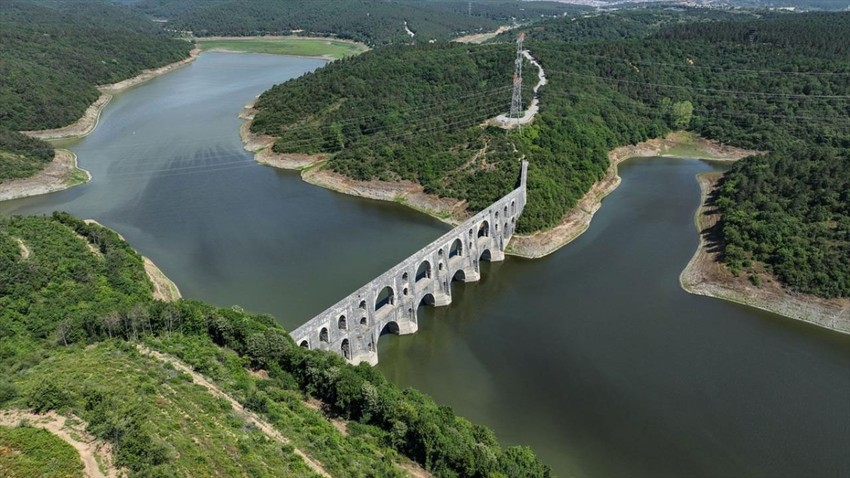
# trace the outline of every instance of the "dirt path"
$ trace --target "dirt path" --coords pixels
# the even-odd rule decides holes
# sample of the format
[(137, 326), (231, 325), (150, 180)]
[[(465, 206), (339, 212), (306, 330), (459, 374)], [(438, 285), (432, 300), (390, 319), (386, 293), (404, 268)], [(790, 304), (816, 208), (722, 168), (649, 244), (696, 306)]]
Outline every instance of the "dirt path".
[(695, 224), (700, 234), (700, 240), (697, 250), (680, 276), (680, 282), (683, 288), (690, 293), (728, 300), (765, 310), (794, 319), (807, 322), (842, 333), (850, 334), (850, 299), (824, 299), (817, 297), (793, 292), (782, 286), (780, 282), (765, 271), (760, 272), (761, 283), (757, 286), (751, 282), (747, 274), (734, 275), (724, 266), (719, 257), (722, 249), (719, 244), (715, 227), (721, 216), (711, 202), (711, 195), (721, 176), (717, 173), (706, 173), (698, 176), (701, 192), (701, 205), (695, 215)]
[[(113, 465), (111, 446), (97, 439), (86, 433), (84, 423), (76, 417), (66, 417), (53, 412), (39, 415), (19, 410), (5, 410), (0, 413), (0, 425), (11, 427), (17, 426), (22, 420), (26, 420), (33, 427), (44, 429), (57, 436), (70, 445), (78, 452), (84, 465), (84, 473), (87, 478), (113, 478), (126, 475)], [(68, 418), (72, 418), (74, 423), (69, 423)]]
[(529, 50), (523, 50), (522, 55), (529, 63), (537, 69), (538, 75), (538, 82), (533, 88), (533, 99), (521, 118), (509, 118), (503, 113), (487, 123), (506, 129), (511, 129), (531, 123), (540, 109), (538, 92), (541, 87), (547, 85), (547, 80), (544, 69), (542, 67), (531, 54)]
[(22, 260), (26, 260), (30, 257), (31, 253), (31, 251), (26, 245), (20, 238), (15, 238), (15, 239), (18, 244), (20, 251), (20, 255)]
[(497, 30), (490, 32), (480, 33), (467, 35), (458, 37), (451, 41), (455, 42), (460, 43), (465, 43), (480, 44), (502, 33), (510, 30), (516, 27), (513, 26), (500, 26)]
[[(262, 431), (265, 435), (281, 444), (287, 445), (292, 444), (290, 440), (282, 435), (270, 424), (251, 411), (245, 410), (241, 404), (193, 369), (178, 359), (139, 345), (139, 349), (142, 354), (164, 362), (169, 362), (178, 370), (191, 376), (195, 383), (204, 387), (213, 395), (227, 400), (239, 415)], [(299, 449), (294, 448), (294, 452), (301, 457), (310, 468), (318, 474), (327, 478), (331, 477), (318, 461), (313, 459)]]
[(92, 176), (86, 171), (78, 168), (76, 155), (66, 149), (56, 149), (53, 161), (48, 164), (45, 168), (33, 176), (0, 183), (0, 201), (4, 201), (49, 193), (66, 189), (73, 186), (87, 182)]

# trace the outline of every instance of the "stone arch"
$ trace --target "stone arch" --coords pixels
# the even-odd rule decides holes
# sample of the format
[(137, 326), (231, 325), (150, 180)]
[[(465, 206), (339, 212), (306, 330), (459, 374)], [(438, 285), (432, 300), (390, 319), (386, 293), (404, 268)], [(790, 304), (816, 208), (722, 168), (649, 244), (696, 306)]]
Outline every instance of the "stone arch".
[(360, 305), (359, 303), (359, 308), (365, 310), (367, 305), (366, 300), (361, 300)]
[(505, 216), (509, 215), (508, 214), (508, 208), (507, 203), (504, 207), (503, 211)]
[(349, 341), (348, 339), (343, 339), (342, 343), (341, 344), (341, 351), (345, 359), (349, 360), (351, 359), (351, 355)]
[(498, 219), (499, 217), (499, 211), (496, 211), (495, 214), (495, 218)]
[(484, 249), (481, 253), (479, 257), (479, 261), (488, 261), (488, 262), (492, 260), (492, 255), (489, 249)]
[(450, 248), (449, 257), (463, 256), (463, 244), (460, 238), (456, 238), (452, 243)]
[(442, 271), (444, 267), (443, 263), (441, 261), (438, 265), (438, 270)]
[(391, 307), (395, 304), (395, 292), (391, 286), (385, 286), (377, 295), (375, 301), (375, 311), (379, 310), (386, 306)]
[(366, 327), (368, 324), (368, 320), (365, 316), (360, 319), (360, 325), (364, 327)]
[(452, 279), (454, 281), (465, 282), (466, 280), (466, 274), (464, 270), (460, 269), (455, 272), (455, 273)]
[(516, 202), (517, 201), (513, 200), (511, 202), (511, 212), (512, 214), (516, 214)]
[(383, 327), (379, 333), (377, 338), (375, 342), (377, 343), (381, 336), (387, 334), (400, 335), (400, 328), (397, 322), (393, 321), (388, 321)]
[(300, 345), (300, 347), (310, 350), (309, 342), (306, 340), (302, 340), (299, 345)]
[(488, 220), (484, 220), (480, 225), (478, 230), (477, 237), (489, 237), (489, 233), (490, 227)]
[(343, 330), (347, 330), (347, 323), (345, 315), (341, 315), (338, 320), (338, 329)]
[(469, 235), (470, 240), (473, 236), (474, 232), (472, 228), (470, 228), (468, 233)]
[(323, 327), (320, 329), (319, 336), (319, 341), (322, 342), (329, 343), (329, 332), (327, 327)]
[(409, 274), (406, 272), (405, 271), (402, 275), (402, 279), (403, 281), (407, 281), (409, 277)]
[(506, 238), (507, 239), (510, 233), (510, 227), (508, 223), (506, 221), (504, 224), (503, 234), (504, 238)]
[(404, 288), (403, 289), (403, 295), (406, 296), (409, 294), (409, 291), (407, 287), (406, 287)]
[(421, 297), (417, 303), (417, 307), (424, 305), (429, 306), (433, 306), (437, 303), (436, 302), (434, 295), (430, 293), (426, 293)]
[(438, 251), (438, 255), (441, 256), (444, 254), (443, 248), (440, 248)]
[(416, 273), (415, 280), (417, 282), (424, 279), (430, 279), (432, 271), (430, 261), (424, 260), (419, 266)]

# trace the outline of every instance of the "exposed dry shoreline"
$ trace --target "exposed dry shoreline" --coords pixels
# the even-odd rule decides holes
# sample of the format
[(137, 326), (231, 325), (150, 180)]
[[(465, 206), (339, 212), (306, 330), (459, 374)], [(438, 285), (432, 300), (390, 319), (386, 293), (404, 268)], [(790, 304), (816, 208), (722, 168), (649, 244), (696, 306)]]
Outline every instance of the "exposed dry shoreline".
[(64, 127), (53, 129), (33, 131), (23, 131), (22, 133), (34, 138), (50, 140), (87, 136), (97, 127), (101, 113), (114, 94), (133, 87), (186, 65), (194, 61), (202, 50), (197, 46), (190, 51), (190, 56), (180, 61), (157, 68), (145, 70), (137, 76), (116, 83), (97, 86), (102, 94), (86, 111), (80, 119), (73, 123)]
[(695, 253), (680, 276), (680, 282), (683, 288), (690, 293), (728, 300), (764, 310), (840, 332), (850, 334), (850, 299), (824, 299), (791, 291), (784, 287), (774, 278), (767, 274), (761, 273), (763, 280), (759, 286), (754, 285), (745, 274), (733, 275), (719, 260), (719, 253), (713, 228), (720, 218), (720, 214), (710, 203), (710, 198), (722, 174), (716, 173), (704, 173), (697, 176), (701, 191), (701, 205), (695, 215), (695, 224), (700, 234), (699, 245)]
[[(172, 281), (148, 258), (142, 255), (145, 271), (153, 285), (153, 298), (165, 302), (173, 302), (183, 298), (176, 284)], [(92, 219), (87, 219), (83, 221), (88, 224), (95, 224), (108, 230), (109, 228)], [(127, 240), (120, 234), (116, 232), (121, 239), (125, 241)]]
[[(601, 206), (602, 199), (612, 192), (620, 185), (621, 179), (618, 173), (618, 165), (627, 159), (643, 157), (684, 157), (722, 161), (734, 161), (759, 152), (727, 146), (682, 132), (674, 132), (663, 138), (652, 139), (635, 145), (624, 146), (613, 150), (609, 153), (610, 165), (603, 179), (595, 184), (564, 217), (560, 223), (550, 230), (537, 232), (530, 235), (516, 235), (511, 241), (507, 252), (512, 255), (533, 259), (543, 257), (556, 251), (578, 237), (589, 227), (592, 217)], [(688, 148), (687, 154), (670, 152), (684, 147)]]
[(254, 153), (256, 162), (281, 169), (299, 171), (303, 180), (311, 184), (352, 196), (399, 203), (430, 215), (442, 221), (452, 225), (458, 224), (470, 216), (463, 201), (445, 198), (425, 193), (421, 185), (409, 181), (387, 182), (378, 180), (360, 181), (343, 176), (325, 167), (327, 156), (322, 154), (312, 155), (285, 153), (277, 153), (273, 151), (274, 137), (254, 134), (250, 130), (250, 124), (256, 112), (251, 104), (246, 105), (239, 117), (247, 121), (240, 126), (240, 134), (245, 149)]
[(35, 175), (30, 177), (8, 181), (0, 184), (0, 201), (4, 201), (50, 193), (66, 189), (89, 181), (91, 177), (89, 172), (78, 167), (76, 154), (64, 149), (56, 149), (54, 153), (54, 159), (43, 169)]
[[(97, 86), (102, 94), (84, 113), (82, 117), (73, 123), (64, 127), (53, 129), (34, 131), (22, 131), (22, 133), (37, 139), (48, 140), (83, 137), (93, 132), (98, 125), (101, 113), (116, 93), (135, 86), (186, 65), (195, 60), (202, 51), (198, 46), (190, 50), (190, 56), (177, 62), (157, 68), (146, 70), (134, 77), (113, 84)], [(62, 190), (87, 182), (91, 179), (90, 173), (77, 167), (77, 156), (67, 150), (57, 149), (53, 161), (37, 174), (31, 177), (7, 182), (0, 184), (0, 201), (45, 194)]]

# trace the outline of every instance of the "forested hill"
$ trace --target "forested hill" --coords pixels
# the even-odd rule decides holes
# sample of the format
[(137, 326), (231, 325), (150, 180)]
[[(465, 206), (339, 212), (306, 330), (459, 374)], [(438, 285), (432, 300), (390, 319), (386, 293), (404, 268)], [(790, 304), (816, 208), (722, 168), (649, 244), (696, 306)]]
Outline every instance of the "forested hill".
[[(467, 200), (473, 212), (511, 189), (519, 156), (530, 159), (529, 202), (519, 223), (521, 233), (553, 227), (587, 190), (603, 176), (608, 166), (607, 154), (612, 148), (664, 135), (672, 129), (688, 129), (729, 144), (769, 151), (812, 145), (846, 152), (850, 143), (850, 13), (776, 14), (759, 19), (702, 22), (666, 27), (638, 39), (573, 41), (542, 34), (539, 42), (533, 25), (525, 43), (544, 66), (550, 82), (541, 90), (541, 111), (533, 126), (511, 134), (478, 126), (497, 109), (507, 110), (508, 92), (511, 68), (510, 44), (500, 53), (495, 45), (454, 47), (439, 48), (424, 46), (406, 50), (407, 58), (423, 57), (430, 68), (408, 69), (399, 64), (399, 52), (378, 50), (317, 73), (309, 101), (304, 87), (308, 77), (283, 84), (262, 95), (254, 131), (277, 135), (276, 151), (332, 152), (329, 167), (355, 178), (412, 179), (436, 194)], [(360, 91), (383, 91), (391, 84), (399, 93), (380, 96), (374, 107), (349, 108), (345, 98), (358, 96)], [(306, 121), (285, 116), (306, 100), (314, 113)], [(494, 55), (486, 63), (457, 58), (485, 58), (484, 51)], [(658, 22), (670, 14), (662, 10)], [(437, 107), (426, 105), (434, 97)]]
[(45, 143), (24, 139), (14, 131), (62, 127), (76, 121), (100, 94), (95, 85), (116, 82), (133, 76), (148, 68), (158, 67), (185, 58), (192, 47), (188, 42), (177, 40), (149, 19), (125, 7), (113, 6), (104, 2), (68, 1), (40, 2), (21, 0), (4, 0), (0, 5), (0, 131), (0, 155), (4, 160), (0, 169), (0, 181), (32, 175), (51, 155), (44, 156)]
[(547, 20), (531, 26), (503, 33), (497, 36), (493, 41), (513, 41), (520, 32), (524, 32), (536, 42), (554, 41), (559, 42), (576, 42), (598, 40), (617, 40), (646, 37), (677, 24), (690, 25), (703, 22), (723, 22), (755, 20), (766, 12), (755, 13), (747, 10), (730, 10), (659, 6), (651, 6), (643, 8), (627, 9), (611, 11), (592, 12), (569, 16), (568, 20), (561, 19)]
[[(169, 29), (189, 31), (198, 36), (245, 36), (275, 34), (328, 35), (359, 41), (374, 46), (391, 43), (426, 42), (434, 40), (446, 40), (462, 34), (493, 30), (514, 21), (525, 22), (538, 20), (542, 17), (560, 16), (566, 12), (586, 11), (588, 8), (571, 6), (556, 2), (520, 2), (505, 0), (473, 1), (471, 16), (468, 2), (456, 0), (400, 0), (394, 1), (372, 0), (141, 0), (134, 6), (142, 12), (168, 21)], [(405, 22), (415, 36), (411, 37), (405, 29)]]
[[(0, 388), (0, 409), (18, 408), (72, 413), (86, 422), (88, 432), (111, 444), (118, 463), (131, 477), (170, 476), (316, 477), (293, 451), (297, 448), (319, 462), (331, 476), (408, 477), (398, 465), (413, 459), (437, 477), (548, 478), (549, 472), (527, 447), (500, 448), (491, 430), (471, 423), (414, 389), (402, 390), (387, 381), (380, 372), (368, 366), (350, 366), (338, 355), (299, 348), (272, 317), (247, 313), (238, 308), (220, 308), (193, 301), (154, 302), (141, 257), (114, 232), (58, 212), (51, 217), (0, 217)], [(141, 355), (137, 347), (143, 345), (180, 358), (292, 442), (280, 443), (255, 426), (225, 400), (212, 395), (169, 362)], [(308, 397), (322, 402), (323, 411), (305, 403)], [(345, 433), (340, 432), (326, 415), (345, 425)]]

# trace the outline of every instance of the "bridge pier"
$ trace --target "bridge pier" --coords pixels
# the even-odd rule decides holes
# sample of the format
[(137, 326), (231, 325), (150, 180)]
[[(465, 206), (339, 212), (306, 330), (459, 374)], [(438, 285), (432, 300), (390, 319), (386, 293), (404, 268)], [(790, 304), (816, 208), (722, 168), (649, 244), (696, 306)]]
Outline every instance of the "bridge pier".
[(446, 306), (452, 303), (451, 282), (475, 282), (481, 279), (480, 261), (498, 262), (504, 260), (506, 247), (512, 236), (526, 201), (527, 162), (523, 161), (520, 186), (513, 191), (402, 262), (292, 332), (291, 335), (298, 345), (306, 348), (326, 350), (341, 355), (351, 363), (367, 362), (372, 365), (378, 364), (377, 345), (383, 332), (401, 335), (413, 334), (418, 330), (417, 308), (421, 305)]

